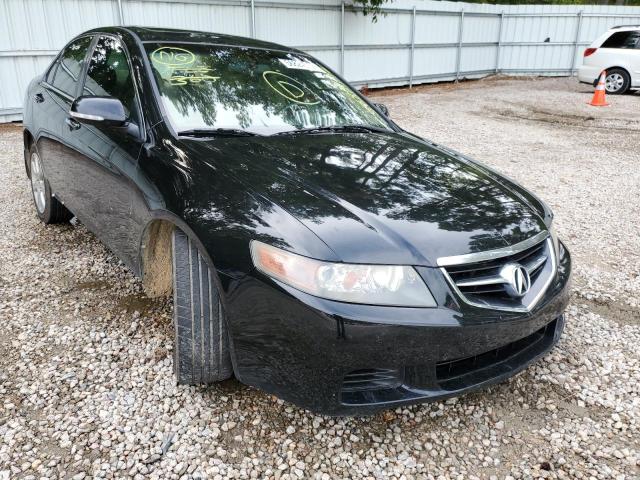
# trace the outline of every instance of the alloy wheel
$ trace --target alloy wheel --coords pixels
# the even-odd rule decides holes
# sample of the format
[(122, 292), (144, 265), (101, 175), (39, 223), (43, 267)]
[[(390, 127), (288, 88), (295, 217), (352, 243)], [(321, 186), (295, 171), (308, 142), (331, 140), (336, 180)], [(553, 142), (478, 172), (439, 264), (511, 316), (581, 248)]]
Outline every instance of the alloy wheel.
[(618, 73), (613, 73), (608, 75), (607, 76), (605, 82), (606, 91), (611, 92), (617, 92), (623, 87), (624, 83), (624, 79), (622, 75)]
[(34, 152), (31, 155), (31, 183), (33, 195), (37, 210), (40, 214), (44, 213), (46, 206), (46, 196), (45, 179), (39, 155)]

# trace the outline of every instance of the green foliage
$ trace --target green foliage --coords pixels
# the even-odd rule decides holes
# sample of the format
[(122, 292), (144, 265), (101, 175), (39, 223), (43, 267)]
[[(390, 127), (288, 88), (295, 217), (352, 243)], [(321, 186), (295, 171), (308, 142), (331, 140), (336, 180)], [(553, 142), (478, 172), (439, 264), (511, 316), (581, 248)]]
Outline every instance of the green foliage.
[(371, 15), (373, 23), (377, 22), (379, 15), (385, 15), (385, 13), (381, 11), (383, 4), (394, 1), (392, 0), (353, 0), (353, 5), (357, 7), (361, 7), (363, 9), (362, 12), (365, 16)]

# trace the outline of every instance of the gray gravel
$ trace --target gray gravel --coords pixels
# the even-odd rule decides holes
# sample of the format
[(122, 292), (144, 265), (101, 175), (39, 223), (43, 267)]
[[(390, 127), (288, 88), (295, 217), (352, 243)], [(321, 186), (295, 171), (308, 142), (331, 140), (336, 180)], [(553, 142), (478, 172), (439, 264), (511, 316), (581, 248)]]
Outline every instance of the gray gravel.
[(576, 265), (573, 302), (569, 308), (567, 332), (553, 353), (506, 383), (458, 399), (386, 412), (370, 418), (338, 419), (316, 416), (231, 380), (212, 389), (176, 387), (172, 373), (170, 304), (145, 298), (138, 280), (81, 225), (44, 227), (37, 221), (23, 169), (20, 129), (0, 127), (0, 451), (0, 478), (88, 478), (92, 477), (175, 478), (542, 478), (640, 478), (640, 200), (640, 95), (609, 98), (613, 106), (604, 110), (586, 106), (590, 90), (569, 79), (491, 79), (477, 82), (376, 93), (375, 100), (387, 103), (395, 119), (407, 128), (488, 163), (531, 188), (555, 209), (557, 230), (572, 251)]

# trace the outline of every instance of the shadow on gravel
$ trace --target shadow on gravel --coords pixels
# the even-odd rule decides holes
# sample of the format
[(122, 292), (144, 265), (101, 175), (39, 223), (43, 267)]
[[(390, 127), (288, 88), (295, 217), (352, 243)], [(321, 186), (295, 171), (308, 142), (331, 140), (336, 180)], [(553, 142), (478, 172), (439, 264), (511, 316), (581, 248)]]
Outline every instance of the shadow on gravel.
[[(526, 122), (534, 122), (582, 128), (611, 130), (614, 119), (605, 117), (603, 118), (587, 114), (586, 115), (563, 113), (562, 108), (556, 111), (541, 109), (519, 104), (516, 108), (504, 109), (494, 109), (488, 111), (476, 112), (484, 118), (488, 113), (495, 118), (510, 119)], [(629, 132), (640, 132), (640, 122), (634, 119), (629, 120), (619, 117), (615, 119), (615, 130)]]
[(165, 299), (153, 299), (142, 293), (134, 293), (120, 298), (117, 303), (116, 308), (128, 314), (132, 314), (137, 311), (141, 317), (146, 317), (155, 310), (163, 307), (167, 300)]
[(634, 307), (620, 301), (603, 303), (583, 298), (579, 298), (580, 303), (587, 303), (590, 311), (606, 319), (611, 320), (620, 325), (627, 325), (636, 326), (640, 325), (640, 307)]

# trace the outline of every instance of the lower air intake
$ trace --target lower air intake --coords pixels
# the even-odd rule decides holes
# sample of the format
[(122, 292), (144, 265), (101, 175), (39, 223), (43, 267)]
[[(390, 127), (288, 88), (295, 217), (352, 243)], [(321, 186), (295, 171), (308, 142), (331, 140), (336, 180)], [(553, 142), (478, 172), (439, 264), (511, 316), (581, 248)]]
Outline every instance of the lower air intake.
[(344, 376), (342, 392), (352, 392), (376, 390), (389, 389), (396, 388), (402, 384), (402, 378), (401, 371), (397, 369), (364, 369), (353, 371)]
[[(529, 356), (536, 354), (538, 350), (544, 350), (552, 339), (556, 330), (557, 320), (523, 338), (498, 348), (473, 356), (436, 363), (436, 379), (441, 388), (448, 390), (456, 390), (484, 380), (485, 373), (502, 366), (505, 373), (512, 368), (512, 360), (520, 356)], [(518, 361), (514, 363), (515, 367), (522, 362)]]

